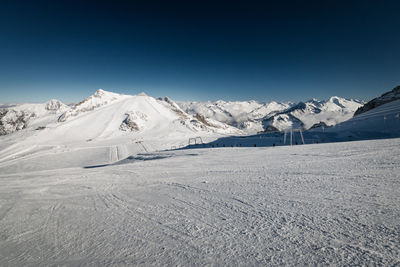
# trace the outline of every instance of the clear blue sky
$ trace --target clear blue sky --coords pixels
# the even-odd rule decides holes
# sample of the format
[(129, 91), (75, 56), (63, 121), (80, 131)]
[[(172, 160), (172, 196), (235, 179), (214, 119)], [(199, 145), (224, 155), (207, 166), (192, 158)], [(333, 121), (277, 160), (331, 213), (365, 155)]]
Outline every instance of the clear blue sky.
[(170, 2), (140, 1), (34, 1), (2, 0), (0, 4), (0, 103), (11, 102), (42, 102), (54, 97), (68, 103), (81, 100), (100, 88), (121, 93), (136, 94), (143, 91), (152, 96), (168, 96), (176, 100), (224, 100), (298, 101), (313, 98), (325, 99), (333, 95), (368, 100), (400, 84), (400, 36), (399, 1), (197, 1)]

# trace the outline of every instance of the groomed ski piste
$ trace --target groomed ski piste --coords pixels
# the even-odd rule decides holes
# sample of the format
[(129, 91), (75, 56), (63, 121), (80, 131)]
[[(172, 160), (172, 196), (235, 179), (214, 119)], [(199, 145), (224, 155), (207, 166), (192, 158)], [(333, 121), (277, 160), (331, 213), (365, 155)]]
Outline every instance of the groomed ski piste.
[[(144, 129), (162, 129), (151, 137), (152, 131), (144, 131), (138, 139), (130, 142), (132, 148), (123, 143), (125, 132), (113, 137), (115, 125), (106, 122), (107, 127), (97, 128), (96, 119), (113, 121), (112, 116), (126, 117), (122, 107), (134, 98), (117, 99), (121, 112), (110, 112), (111, 106), (99, 107), (102, 116), (83, 113), (66, 120), (67, 124), (50, 126), (32, 136), (23, 131), (1, 137), (0, 166), (0, 266), (95, 266), (106, 265), (125, 266), (129, 265), (156, 266), (174, 265), (187, 266), (219, 265), (236, 266), (372, 265), (391, 266), (400, 264), (400, 142), (399, 101), (394, 101), (359, 115), (334, 127), (304, 132), (306, 145), (278, 145), (282, 133), (273, 140), (256, 137), (241, 147), (226, 142), (224, 146), (172, 150), (166, 149), (187, 142), (188, 137), (202, 136), (204, 143), (230, 141), (235, 130), (221, 126), (222, 132), (206, 130), (193, 131), (178, 121), (174, 114), (143, 96), (137, 96), (143, 104), (142, 108), (164, 116), (152, 126), (143, 121)], [(169, 125), (173, 121), (182, 128), (167, 135)], [(94, 130), (78, 133), (71, 130), (76, 128)], [(254, 139), (265, 141), (254, 147)], [(317, 145), (306, 140), (319, 140)], [(65, 135), (66, 130), (59, 127), (67, 127), (70, 133)]]

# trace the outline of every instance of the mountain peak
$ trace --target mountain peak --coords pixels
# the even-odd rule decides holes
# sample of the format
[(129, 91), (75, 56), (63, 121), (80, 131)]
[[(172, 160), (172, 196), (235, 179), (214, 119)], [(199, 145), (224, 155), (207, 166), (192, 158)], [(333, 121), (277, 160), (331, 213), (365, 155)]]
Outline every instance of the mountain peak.
[(95, 97), (99, 98), (107, 95), (111, 96), (115, 96), (119, 95), (119, 94), (108, 91), (106, 91), (102, 89), (98, 89), (93, 95)]
[(47, 110), (56, 111), (58, 110), (67, 108), (67, 106), (63, 103), (60, 101), (56, 99), (51, 99), (45, 103), (45, 109)]
[(329, 98), (328, 102), (333, 102), (338, 101), (345, 100), (345, 98), (342, 98), (337, 96), (333, 96)]
[(69, 117), (73, 117), (78, 115), (84, 112), (90, 111), (101, 107), (106, 105), (119, 99), (122, 99), (126, 96), (119, 94), (115, 93), (103, 90), (104, 89), (98, 89), (95, 93), (82, 101), (74, 105), (71, 110), (69, 110), (61, 115), (58, 120), (60, 122), (66, 121)]
[(105, 93), (106, 92), (102, 89), (98, 89), (94, 94), (94, 96), (98, 97), (104, 95)]

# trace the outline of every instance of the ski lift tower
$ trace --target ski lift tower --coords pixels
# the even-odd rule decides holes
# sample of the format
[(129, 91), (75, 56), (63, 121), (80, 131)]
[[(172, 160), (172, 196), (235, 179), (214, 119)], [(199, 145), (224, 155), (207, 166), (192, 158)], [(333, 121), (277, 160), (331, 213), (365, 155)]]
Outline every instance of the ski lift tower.
[(145, 141), (141, 140), (137, 140), (139, 141), (132, 140), (135, 141), (136, 144), (138, 144), (138, 146), (142, 148), (147, 154), (148, 152), (148, 151), (146, 147), (143, 143)]
[(188, 144), (189, 148), (191, 145), (196, 145), (203, 144), (204, 146), (204, 143), (201, 137), (197, 137), (193, 138), (189, 138)]
[(304, 139), (301, 128), (292, 128), (288, 129), (285, 129), (284, 132), (284, 144), (286, 144), (286, 137), (289, 132), (290, 134), (290, 146), (294, 145), (293, 144), (293, 138), (295, 138), (294, 133), (298, 132), (301, 138), (302, 144), (305, 144)]

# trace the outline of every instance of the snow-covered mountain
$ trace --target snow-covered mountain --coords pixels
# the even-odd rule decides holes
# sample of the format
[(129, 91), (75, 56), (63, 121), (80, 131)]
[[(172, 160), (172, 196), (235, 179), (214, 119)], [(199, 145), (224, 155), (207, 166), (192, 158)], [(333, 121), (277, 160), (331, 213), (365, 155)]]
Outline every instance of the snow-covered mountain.
[(363, 113), (380, 106), (387, 103), (400, 99), (400, 86), (397, 86), (392, 90), (383, 94), (379, 97), (375, 98), (356, 110), (355, 115), (354, 113), (355, 116)]
[[(120, 131), (125, 132), (129, 131), (133, 132), (154, 131), (159, 130), (168, 124), (168, 132), (178, 131), (182, 128), (194, 132), (200, 131), (226, 133), (240, 133), (237, 129), (223, 123), (202, 116), (198, 114), (193, 116), (185, 113), (175, 102), (168, 98), (155, 99), (143, 93), (136, 95), (124, 95), (106, 91), (99, 89), (94, 94), (74, 105), (70, 107), (57, 100), (51, 100), (43, 104), (28, 104), (4, 106), (0, 111), (0, 134), (5, 135), (22, 129), (40, 127), (43, 129), (49, 124), (50, 127), (64, 129), (70, 131), (79, 131), (79, 135), (83, 136), (87, 133), (93, 133), (93, 129), (98, 128), (105, 128), (109, 134), (117, 136)], [(92, 120), (87, 120), (88, 116)]]
[(87, 137), (91, 139), (109, 136), (120, 136), (127, 132), (157, 136), (155, 135), (164, 136), (178, 132), (215, 132), (228, 134), (231, 133), (238, 133), (238, 129), (214, 120), (187, 114), (179, 108), (179, 106), (169, 98), (155, 99), (143, 93), (136, 95), (125, 95), (109, 92), (99, 89), (95, 94), (78, 103), (59, 117), (58, 122), (65, 125), (70, 129), (80, 129), (88, 133)]
[(285, 110), (290, 107), (293, 103), (276, 103), (278, 102), (263, 103), (255, 101), (238, 101), (228, 102), (220, 100), (215, 102), (178, 102), (179, 106), (186, 112), (190, 114), (199, 114), (207, 118), (211, 118), (218, 121), (231, 125), (247, 132), (256, 132), (264, 130), (260, 121), (260, 120), (268, 115)]
[(55, 122), (61, 114), (69, 110), (68, 106), (57, 100), (53, 99), (43, 104), (24, 104), (2, 105), (0, 108), (0, 135), (4, 135), (12, 133), (16, 131), (24, 129), (29, 127), (32, 128), (44, 127), (47, 123)]
[[(59, 167), (73, 166), (100, 162), (105, 163), (112, 162), (136, 153), (164, 149), (186, 145), (190, 138), (201, 137), (204, 142), (218, 138), (222, 136), (242, 134), (237, 128), (199, 115), (190, 115), (184, 112), (175, 102), (168, 98), (156, 99), (145, 94), (133, 95), (123, 95), (105, 91), (100, 89), (92, 95), (71, 107), (55, 101), (50, 101), (44, 104), (33, 104), (17, 106), (3, 110), (4, 114), (2, 117), (4, 133), (12, 133), (0, 137), (0, 163), (6, 161), (12, 161), (15, 156), (28, 158), (32, 155), (47, 157), (56, 153), (60, 160), (51, 162)], [(67, 166), (59, 161), (69, 160)], [(43, 158), (43, 164), (47, 164), (47, 158)]]
[[(221, 146), (223, 138), (246, 134), (240, 129), (253, 130), (259, 127), (263, 130), (283, 129), (294, 126), (307, 127), (314, 125), (332, 125), (348, 118), (361, 103), (357, 101), (347, 100), (335, 96), (326, 101), (312, 100), (296, 104), (289, 103), (229, 102), (222, 101), (184, 105), (179, 105), (167, 97), (156, 99), (145, 94), (131, 95), (123, 95), (99, 90), (92, 95), (75, 105), (67, 106), (55, 100), (42, 104), (9, 105), (1, 109), (3, 133), (12, 133), (0, 136), (0, 171), (19, 172), (22, 165), (24, 171), (55, 169), (82, 166), (98, 166), (114, 163), (139, 153), (182, 147), (199, 137), (206, 143), (217, 141)], [(398, 100), (379, 107), (329, 129), (315, 129), (304, 134), (307, 143), (315, 142), (339, 141), (397, 136), (393, 125), (399, 126), (399, 117)], [(257, 142), (252, 139), (248, 142), (251, 146), (262, 141), (270, 145), (279, 143), (283, 135), (277, 134), (275, 139), (257, 138)], [(239, 136), (235, 142), (245, 146), (243, 136)], [(237, 127), (221, 122), (225, 120), (231, 124), (238, 122)], [(191, 115), (185, 111), (192, 105)]]
[[(400, 137), (400, 98), (386, 103), (362, 113), (346, 121), (328, 129), (324, 130), (325, 134), (335, 134), (338, 141), (349, 140), (362, 140), (386, 138), (396, 138)], [(331, 137), (326, 139), (333, 141)], [(315, 131), (320, 131), (320, 129), (315, 129)]]
[(295, 104), (290, 102), (282, 103), (275, 102), (263, 103), (254, 101), (232, 102), (219, 101), (213, 102), (180, 102), (179, 104), (183, 110), (191, 114), (200, 114), (208, 118), (212, 118), (236, 127), (250, 133), (265, 131), (283, 130), (287, 128), (296, 127), (301, 127), (307, 129), (319, 124), (331, 126), (349, 119), (353, 116), (355, 110), (363, 105), (361, 101), (353, 100), (349, 100), (335, 96), (326, 101), (319, 101), (315, 99), (306, 102), (302, 102)]
[(354, 111), (362, 105), (362, 102), (357, 100), (349, 100), (335, 96), (326, 101), (318, 101), (317, 99), (313, 99), (306, 102), (301, 102), (282, 112), (279, 112), (271, 116), (266, 116), (263, 121), (264, 129), (275, 128), (279, 130), (283, 130), (289, 128), (300, 128), (309, 129), (319, 125), (332, 126), (352, 118)]
[[(43, 104), (4, 105), (0, 108), (0, 136), (27, 128), (34, 129), (44, 129), (48, 126), (55, 128), (64, 128), (63, 124), (75, 124), (67, 131), (74, 131), (82, 126), (79, 136), (83, 136), (94, 131), (83, 129), (87, 125), (91, 125), (90, 129), (107, 128), (107, 135), (114, 136), (119, 135), (123, 132), (136, 132), (142, 134), (147, 131), (151, 131), (152, 136), (161, 125), (169, 124), (165, 129), (168, 133), (179, 132), (183, 128), (192, 132), (212, 132), (224, 134), (256, 133), (256, 132), (282, 130), (293, 127), (301, 127), (307, 129), (319, 126), (332, 126), (351, 118), (355, 111), (361, 106), (363, 102), (336, 97), (332, 97), (326, 101), (319, 101), (315, 99), (305, 102), (296, 103), (286, 102), (282, 103), (249, 101), (183, 102), (176, 103), (167, 97), (155, 99), (143, 93), (136, 95), (125, 95), (109, 92), (99, 89), (94, 94), (74, 105), (68, 106), (57, 100), (51, 100)], [(91, 121), (78, 126), (76, 124), (85, 116), (93, 117)], [(103, 114), (101, 110), (108, 110), (109, 114)], [(88, 139), (93, 139), (92, 135), (88, 134)], [(105, 132), (97, 134), (104, 136)]]

